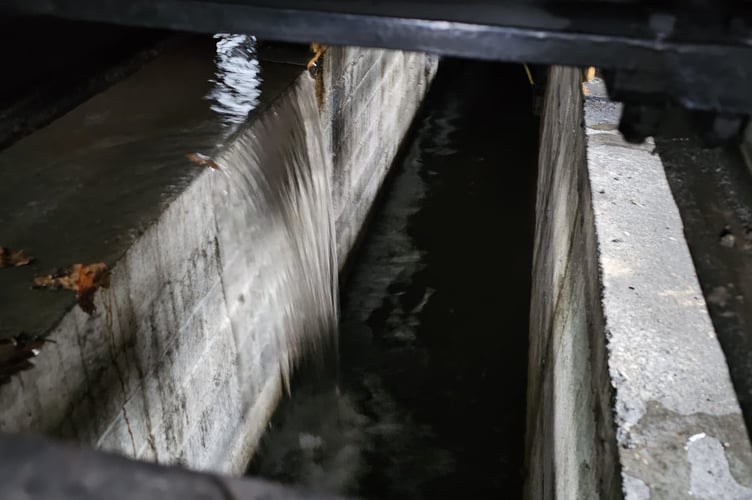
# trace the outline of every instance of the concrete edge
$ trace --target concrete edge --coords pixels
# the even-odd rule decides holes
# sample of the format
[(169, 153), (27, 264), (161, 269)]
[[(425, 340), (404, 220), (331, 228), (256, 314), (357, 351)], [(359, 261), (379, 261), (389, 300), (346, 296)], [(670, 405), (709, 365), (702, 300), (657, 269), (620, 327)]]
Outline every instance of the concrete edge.
[(526, 498), (619, 498), (621, 494), (619, 464), (612, 413), (613, 391), (608, 381), (608, 363), (598, 264), (598, 250), (593, 217), (591, 190), (587, 170), (580, 71), (575, 68), (553, 67), (549, 71), (542, 113), (533, 266), (533, 282), (531, 291), (526, 446)]
[[(111, 288), (98, 291), (95, 300), (99, 312), (90, 317), (75, 307), (68, 307), (50, 331), (57, 342), (46, 345), (37, 360), (37, 368), (24, 373), (0, 392), (0, 428), (6, 432), (38, 432), (138, 458), (199, 469), (241, 474), (282, 392), (278, 344), (274, 336), (283, 320), (263, 292), (274, 287), (273, 246), (279, 243), (279, 232), (269, 235), (260, 234), (263, 223), (256, 214), (239, 215), (243, 200), (228, 199), (224, 172), (207, 169), (197, 172), (175, 197), (166, 201), (157, 221), (148, 225), (114, 262)], [(361, 112), (350, 113), (339, 102), (325, 101), (331, 112), (318, 110), (318, 119), (348, 128), (351, 118), (365, 116), (363, 131), (380, 137), (378, 145), (356, 158), (357, 149), (339, 159), (347, 195), (357, 199), (344, 201), (362, 211), (376, 191), (403, 134), (432, 74), (426, 56), (351, 48), (330, 48), (342, 66), (328, 78), (341, 78), (344, 93), (360, 88), (387, 113), (376, 122)], [(314, 82), (300, 65), (272, 63), (292, 76), (275, 87), (279, 95), (296, 99), (296, 85), (305, 79), (305, 95), (313, 98)], [(274, 125), (283, 112), (273, 103), (264, 103), (267, 91), (249, 122), (260, 116)], [(260, 131), (245, 123), (224, 143), (226, 152), (233, 143)], [(367, 71), (374, 62), (390, 68), (389, 76)], [(364, 72), (376, 79), (368, 85), (360, 85)], [(237, 275), (244, 284), (230, 287), (231, 275)], [(366, 183), (369, 190), (352, 194)]]
[(682, 231), (682, 222), (651, 139), (644, 145), (626, 144), (617, 132), (620, 106), (607, 100), (603, 83), (597, 80), (587, 86), (589, 91), (585, 101), (588, 169), (591, 186), (603, 287), (602, 298), (608, 342), (610, 382), (616, 392), (615, 416), (625, 498), (631, 499), (656, 498), (752, 498), (752, 450), (723, 354), (715, 334)]

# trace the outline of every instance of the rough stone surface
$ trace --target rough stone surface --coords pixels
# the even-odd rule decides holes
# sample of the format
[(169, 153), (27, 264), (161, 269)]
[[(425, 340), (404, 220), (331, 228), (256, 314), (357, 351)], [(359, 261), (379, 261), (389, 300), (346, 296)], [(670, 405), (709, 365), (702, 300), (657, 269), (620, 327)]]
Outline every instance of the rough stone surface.
[[(183, 181), (165, 185), (171, 192), (153, 198), (151, 223), (122, 229), (126, 249), (120, 253), (108, 246), (113, 264), (112, 288), (98, 292), (95, 302), (99, 312), (90, 317), (71, 304), (70, 296), (58, 300), (48, 309), (40, 298), (33, 306), (41, 310), (32, 332), (48, 333), (57, 343), (45, 346), (35, 368), (0, 389), (0, 430), (8, 432), (38, 432), (159, 463), (178, 463), (196, 469), (241, 474), (283, 390), (274, 348), (265, 327), (279, 315), (264, 299), (263, 286), (252, 288), (252, 295), (235, 294), (226, 287), (227, 268), (221, 257), (244, 253), (255, 268), (244, 281), (259, 284), (265, 270), (263, 259), (253, 259), (254, 248), (237, 248), (240, 240), (220, 231), (217, 222), (229, 205), (218, 190), (222, 185), (209, 169), (196, 169), (183, 176)], [(436, 58), (417, 54), (334, 47), (327, 52), (322, 84), (321, 116), (327, 144), (335, 156), (333, 184), (341, 187), (336, 194), (340, 261), (344, 259), (435, 70)], [(89, 197), (64, 193), (53, 201), (63, 206), (79, 202), (70, 219), (83, 229), (87, 220), (95, 221), (107, 196)], [(299, 66), (275, 64), (281, 75), (274, 79), (268, 70), (264, 75), (267, 89), (274, 88), (278, 99), (285, 99), (295, 78), (310, 78)], [(110, 186), (102, 175), (96, 188), (112, 191), (111, 200), (140, 188), (117, 177)], [(255, 326), (250, 335), (239, 337), (234, 326), (251, 307)], [(273, 101), (257, 112), (275, 112)], [(121, 222), (108, 219), (105, 226), (114, 227)], [(60, 179), (69, 178), (59, 165)], [(49, 255), (55, 255), (54, 245), (48, 245)], [(35, 134), (17, 144), (34, 140)], [(46, 229), (35, 226), (38, 235)]]
[(724, 358), (710, 320), (682, 232), (682, 226), (659, 159), (651, 142), (637, 146), (624, 143), (617, 131), (620, 107), (606, 99), (601, 81), (588, 85), (588, 99), (581, 98), (579, 71), (554, 67), (550, 73), (541, 143), (533, 293), (531, 309), (531, 340), (528, 403), (528, 494), (530, 498), (752, 498), (752, 451)]
[[(622, 471), (626, 496), (639, 498), (645, 488), (630, 488), (633, 479), (641, 480), (653, 498), (752, 498), (752, 451), (723, 353), (713, 328), (682, 230), (682, 223), (666, 179), (663, 166), (651, 140), (642, 145), (631, 145), (624, 142), (615, 130), (621, 109), (616, 104), (594, 98), (586, 100), (585, 109), (588, 144), (588, 162), (603, 283), (603, 306), (606, 318), (611, 384), (616, 390), (615, 413)], [(591, 85), (598, 87), (603, 85), (597, 80)]]
[(324, 94), (322, 113), (325, 139), (333, 157), (333, 196), (340, 267), (345, 265), (348, 252), (355, 242), (400, 144), (400, 139), (408, 130), (411, 120), (437, 69), (438, 57), (420, 53), (398, 52), (359, 48), (327, 50), (323, 68)]
[(543, 117), (536, 210), (536, 225), (531, 304), (527, 436), (527, 498), (615, 498), (619, 496), (618, 465), (606, 352), (604, 319), (600, 305), (600, 287), (592, 205), (586, 160), (579, 70), (555, 67), (550, 72)]

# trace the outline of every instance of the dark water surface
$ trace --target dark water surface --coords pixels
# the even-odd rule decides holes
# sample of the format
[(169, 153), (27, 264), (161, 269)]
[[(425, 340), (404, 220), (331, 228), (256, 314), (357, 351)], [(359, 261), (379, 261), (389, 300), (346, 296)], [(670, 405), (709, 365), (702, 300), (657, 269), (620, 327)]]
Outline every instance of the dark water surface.
[(521, 66), (459, 61), (445, 61), (409, 137), (342, 291), (339, 391), (312, 390), (303, 370), (291, 400), (281, 404), (249, 473), (340, 494), (372, 498), (517, 498), (521, 497), (527, 358), (527, 338), (538, 121), (532, 114), (532, 92)]

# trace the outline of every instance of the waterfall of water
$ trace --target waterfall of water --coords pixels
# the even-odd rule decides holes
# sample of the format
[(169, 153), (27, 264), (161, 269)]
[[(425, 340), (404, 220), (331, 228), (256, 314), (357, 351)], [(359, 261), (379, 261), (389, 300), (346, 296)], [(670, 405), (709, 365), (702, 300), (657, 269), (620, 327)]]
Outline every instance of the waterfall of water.
[(216, 159), (226, 181), (226, 189), (219, 189), (218, 206), (224, 205), (225, 212), (218, 215), (219, 232), (224, 238), (241, 239), (232, 247), (245, 249), (242, 255), (223, 256), (223, 275), (226, 294), (245, 289), (250, 299), (237, 306), (248, 310), (237, 334), (249, 336), (262, 345), (262, 365), (268, 365), (276, 359), (285, 387), (289, 393), (292, 372), (304, 361), (316, 367), (319, 374), (337, 365), (338, 291), (338, 273), (330, 187), (331, 161), (323, 145), (319, 114), (315, 101), (314, 80), (303, 74), (288, 90), (289, 96), (277, 100), (245, 129), (238, 130), (236, 141)]

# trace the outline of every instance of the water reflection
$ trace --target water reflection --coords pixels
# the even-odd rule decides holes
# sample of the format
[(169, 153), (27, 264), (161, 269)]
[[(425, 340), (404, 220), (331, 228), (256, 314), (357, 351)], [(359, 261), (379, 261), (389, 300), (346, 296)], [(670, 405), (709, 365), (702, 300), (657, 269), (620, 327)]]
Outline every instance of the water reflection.
[(260, 70), (255, 48), (256, 38), (250, 35), (226, 34), (216, 34), (216, 54), (215, 58), (216, 68), (215, 79), (211, 80), (215, 87), (206, 97), (213, 102), (211, 109), (223, 116), (228, 126), (233, 129), (245, 121), (248, 115), (258, 104), (260, 95)]

